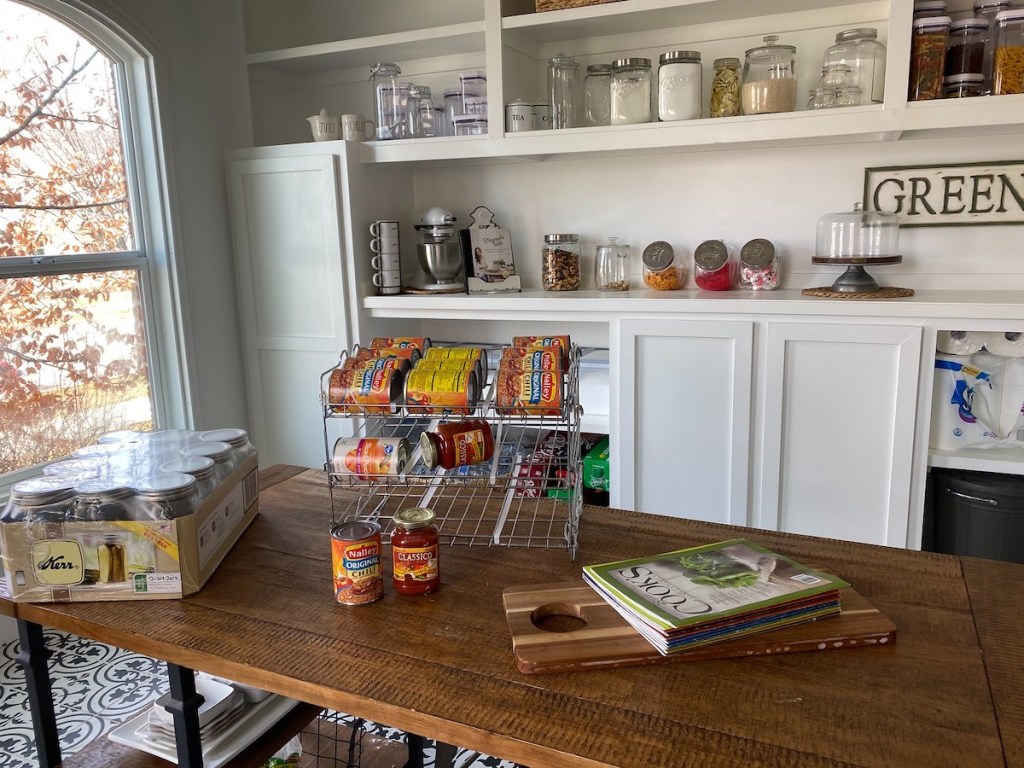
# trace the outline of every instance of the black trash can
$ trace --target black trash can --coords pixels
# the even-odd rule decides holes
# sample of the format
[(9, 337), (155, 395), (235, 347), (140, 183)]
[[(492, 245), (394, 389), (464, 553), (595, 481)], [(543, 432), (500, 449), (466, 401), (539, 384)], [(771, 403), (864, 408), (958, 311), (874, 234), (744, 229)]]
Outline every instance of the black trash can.
[(934, 506), (934, 551), (1024, 564), (1024, 476), (955, 470), (933, 469), (932, 474), (932, 499)]

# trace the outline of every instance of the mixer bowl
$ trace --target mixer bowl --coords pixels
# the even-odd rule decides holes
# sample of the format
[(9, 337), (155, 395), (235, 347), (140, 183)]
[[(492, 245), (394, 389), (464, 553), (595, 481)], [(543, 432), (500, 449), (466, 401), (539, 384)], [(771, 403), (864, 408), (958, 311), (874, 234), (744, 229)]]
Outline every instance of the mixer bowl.
[(420, 266), (432, 279), (439, 283), (451, 282), (458, 276), (462, 262), (460, 249), (457, 243), (447, 242), (435, 243), (417, 244), (417, 253)]

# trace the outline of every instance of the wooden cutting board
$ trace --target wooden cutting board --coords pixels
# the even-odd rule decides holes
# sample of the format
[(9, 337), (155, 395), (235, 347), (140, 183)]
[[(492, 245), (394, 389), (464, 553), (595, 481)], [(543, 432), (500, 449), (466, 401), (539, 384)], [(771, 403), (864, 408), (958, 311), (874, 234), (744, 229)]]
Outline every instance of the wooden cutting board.
[(574, 671), (677, 662), (883, 645), (895, 643), (896, 626), (850, 587), (841, 590), (842, 610), (838, 616), (663, 656), (591, 588), (581, 581), (551, 584), (511, 586), (503, 591), (503, 603), (512, 638), (514, 656), (519, 670), (528, 674)]

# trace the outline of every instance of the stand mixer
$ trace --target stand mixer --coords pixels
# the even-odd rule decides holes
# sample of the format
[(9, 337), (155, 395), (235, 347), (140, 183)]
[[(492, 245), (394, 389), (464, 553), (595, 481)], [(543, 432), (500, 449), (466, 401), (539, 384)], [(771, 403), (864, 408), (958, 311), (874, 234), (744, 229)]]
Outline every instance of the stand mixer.
[(417, 213), (417, 222), (413, 227), (421, 234), (422, 242), (417, 244), (417, 255), (420, 266), (431, 281), (414, 286), (421, 290), (447, 293), (465, 290), (464, 282), (459, 279), (463, 264), (462, 254), (453, 226), (456, 219), (449, 210), (439, 207), (432, 207)]

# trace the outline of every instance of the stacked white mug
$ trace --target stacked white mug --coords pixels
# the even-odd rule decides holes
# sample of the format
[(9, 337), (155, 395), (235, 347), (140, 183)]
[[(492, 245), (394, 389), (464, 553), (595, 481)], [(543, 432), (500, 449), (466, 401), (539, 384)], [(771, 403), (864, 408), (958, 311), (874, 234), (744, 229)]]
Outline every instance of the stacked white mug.
[(374, 255), (371, 259), (371, 265), (375, 271), (372, 277), (372, 281), (379, 295), (389, 295), (400, 294), (402, 285), (400, 268), (399, 223), (395, 220), (378, 220), (371, 223), (369, 229), (371, 236), (370, 248)]

